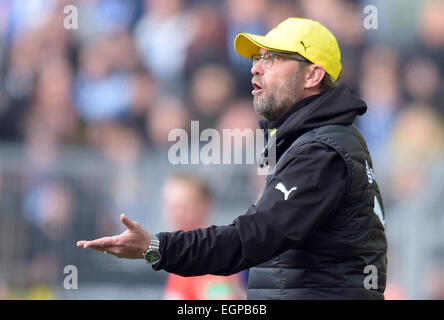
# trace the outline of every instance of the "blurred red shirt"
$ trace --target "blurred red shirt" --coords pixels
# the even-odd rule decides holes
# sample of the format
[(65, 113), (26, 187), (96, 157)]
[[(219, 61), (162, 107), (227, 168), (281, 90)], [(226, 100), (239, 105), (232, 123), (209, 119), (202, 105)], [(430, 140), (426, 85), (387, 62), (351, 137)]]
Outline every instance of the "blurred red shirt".
[(164, 298), (168, 300), (238, 300), (245, 299), (245, 289), (243, 285), (242, 280), (239, 274), (228, 276), (222, 276), (208, 275), (188, 277), (184, 277), (174, 274), (170, 274), (168, 278), (164, 293)]

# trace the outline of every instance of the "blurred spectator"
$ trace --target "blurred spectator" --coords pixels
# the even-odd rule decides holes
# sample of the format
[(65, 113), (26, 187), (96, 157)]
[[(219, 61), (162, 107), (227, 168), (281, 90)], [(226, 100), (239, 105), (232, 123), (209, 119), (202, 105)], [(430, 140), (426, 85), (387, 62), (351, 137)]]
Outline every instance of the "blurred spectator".
[(341, 8), (343, 10), (343, 0), (325, 0), (321, 2), (317, 3), (313, 1), (307, 0), (300, 0), (300, 6), (304, 16), (305, 17), (318, 21), (324, 25), (328, 28), (332, 30), (335, 35), (341, 31), (336, 24), (341, 24), (345, 21), (340, 21), (342, 16)]
[(439, 70), (439, 66), (430, 59), (431, 58), (423, 57), (414, 58), (407, 62), (404, 68), (404, 87), (408, 100), (432, 105), (437, 107), (437, 111), (440, 112), (441, 116), (444, 116), (444, 88), (440, 85), (442, 82), (442, 75)]
[(137, 67), (131, 75), (130, 84), (130, 97), (129, 112), (124, 122), (135, 129), (140, 135), (142, 137), (146, 137), (145, 124), (145, 118), (155, 100), (158, 89), (157, 84), (150, 73), (144, 67)]
[[(410, 0), (408, 4), (401, 0), (388, 1), (382, 0), (357, 0), (360, 5), (361, 18), (363, 23), (365, 18), (373, 18), (366, 22), (373, 21), (375, 29), (366, 29), (365, 32), (368, 42), (372, 44), (379, 44), (388, 45), (394, 47), (401, 48), (410, 43), (415, 34), (415, 30), (417, 30), (418, 14), (421, 8), (424, 4), (424, 0)], [(356, 2), (353, 0), (344, 0), (350, 2)], [(367, 6), (367, 11), (364, 10)]]
[(128, 111), (128, 107), (130, 102), (129, 87), (130, 78), (129, 71), (115, 64), (118, 60), (125, 61), (129, 58), (123, 54), (116, 58), (114, 51), (120, 49), (120, 43), (111, 36), (100, 39), (94, 43), (89, 44), (83, 48), (80, 54), (80, 69), (76, 79), (76, 103), (80, 118), (86, 122), (98, 122), (116, 119), (124, 116)]
[(341, 50), (342, 71), (339, 80), (340, 82), (345, 83), (354, 90), (359, 91), (359, 82), (355, 79), (359, 79), (361, 75), (366, 70), (361, 70), (361, 62), (360, 58), (364, 55), (368, 45), (366, 42), (366, 31), (369, 32), (362, 27), (363, 23), (362, 9), (356, 1), (343, 0), (335, 2), (338, 4), (336, 4), (339, 16), (332, 22), (332, 29), (337, 37)]
[(226, 22), (227, 30), (226, 45), (233, 70), (236, 76), (238, 91), (241, 95), (250, 96), (251, 88), (250, 84), (251, 76), (250, 70), (251, 68), (251, 61), (239, 56), (235, 51), (233, 45), (236, 34), (241, 31), (258, 34), (264, 34), (267, 30), (263, 19), (266, 16), (268, 0), (245, 0), (241, 1), (233, 0), (225, 0), (226, 12)]
[(427, 175), (434, 162), (438, 159), (440, 154), (444, 149), (444, 129), (442, 123), (433, 108), (429, 106), (416, 104), (411, 106), (404, 111), (393, 125), (393, 134), (389, 143), (389, 151), (384, 156), (390, 156), (390, 162), (391, 185), (387, 187), (386, 198), (396, 202), (400, 202), (412, 197), (417, 193), (421, 191), (427, 183)]
[(28, 290), (29, 298), (40, 299), (54, 299), (55, 295), (52, 288), (55, 286), (55, 282), (60, 279), (62, 274), (59, 272), (67, 262), (66, 249), (61, 246), (67, 238), (73, 222), (73, 202), (72, 195), (66, 187), (55, 182), (34, 181), (36, 183), (31, 184), (24, 199), (24, 207), (25, 217), (29, 222), (27, 230), (28, 243), (27, 264), (28, 269), (24, 278), (25, 283)]
[[(198, 228), (203, 228), (209, 226), (211, 218), (210, 214), (212, 210), (212, 196), (208, 186), (199, 177), (187, 174), (177, 174), (168, 179), (164, 187), (164, 216), (170, 229), (173, 231), (180, 230), (187, 231)], [(164, 293), (164, 299), (175, 300), (204, 300), (245, 299), (245, 290), (239, 273), (228, 277), (209, 275), (190, 277), (184, 277), (170, 273)]]
[(295, 17), (302, 16), (302, 11), (300, 10), (299, 3), (291, 0), (276, 0), (271, 2), (271, 1), (267, 2), (267, 8), (265, 9), (266, 13), (263, 18), (264, 18), (265, 30), (270, 30), (284, 20), (289, 17)]
[(8, 27), (10, 23), (11, 11), (11, 7), (14, 4), (7, 0), (0, 0), (0, 64), (3, 65), (4, 61), (4, 55), (6, 52), (5, 48), (7, 44)]
[(243, 99), (237, 99), (226, 105), (218, 120), (217, 127), (221, 134), (222, 134), (223, 129), (238, 129), (242, 131), (246, 129), (254, 131), (260, 127), (258, 125), (259, 117), (254, 110), (251, 100)]
[(107, 185), (105, 189), (109, 196), (107, 207), (110, 213), (105, 215), (100, 219), (97, 232), (100, 234), (107, 233), (111, 230), (116, 230), (121, 225), (117, 215), (111, 213), (123, 211), (129, 215), (141, 222), (146, 221), (148, 203), (147, 203), (145, 194), (149, 192), (148, 188), (152, 181), (146, 181), (143, 175), (145, 165), (143, 160), (145, 155), (145, 150), (143, 137), (139, 133), (134, 127), (122, 122), (107, 122), (91, 125), (89, 126), (87, 131), (88, 141), (93, 148), (101, 151), (104, 157), (102, 161), (109, 167), (110, 171), (108, 177)]
[(336, 36), (341, 50), (341, 54), (342, 70), (338, 81), (345, 83), (356, 92), (359, 88), (357, 80), (363, 72), (360, 67), (360, 57), (365, 53), (366, 39), (366, 31), (363, 27), (363, 17), (361, 5), (357, 1), (343, 0), (326, 0), (318, 4), (312, 1), (306, 0), (301, 0), (300, 5), (303, 16), (311, 18), (319, 21), (331, 29)]
[(183, 74), (186, 58), (188, 48), (194, 36), (195, 31), (191, 20), (191, 16), (184, 8), (184, 0), (145, 0), (145, 14), (137, 24), (134, 35), (137, 46), (141, 53), (142, 59), (145, 64), (160, 84), (165, 92), (171, 94), (184, 94), (183, 81)]
[(443, 244), (442, 235), (444, 204), (442, 196), (444, 192), (444, 172), (442, 164), (444, 160), (444, 134), (443, 127), (432, 108), (423, 106), (414, 106), (401, 115), (395, 129), (392, 147), (392, 154), (388, 157), (391, 164), (392, 184), (387, 186), (387, 190), (392, 190), (391, 194), (386, 191), (386, 203), (390, 204), (387, 217), (388, 239), (391, 249), (391, 256), (389, 261), (397, 261), (396, 265), (392, 270), (392, 277), (396, 284), (405, 288), (405, 295), (407, 299), (435, 299), (442, 298), (439, 288), (442, 282), (439, 272), (443, 272), (440, 260)]
[(366, 138), (369, 150), (374, 160), (376, 169), (378, 167), (381, 159), (386, 151), (386, 143), (390, 134), (399, 109), (402, 104), (398, 79), (399, 69), (399, 58), (397, 53), (392, 48), (385, 46), (372, 46), (365, 54), (362, 60), (362, 66), (360, 84), (361, 95), (368, 107), (366, 116), (359, 119), (358, 124)]
[(223, 16), (220, 13), (220, 9), (214, 5), (210, 5), (206, 3), (204, 4), (195, 5), (190, 8), (191, 20), (193, 24), (192, 30), (196, 30), (194, 36), (188, 48), (185, 73), (185, 80), (189, 80), (188, 74), (192, 73), (199, 68), (202, 64), (215, 63), (228, 64), (228, 54), (226, 44), (226, 23)]
[(43, 184), (38, 183), (30, 188), (25, 199), (25, 215), (29, 221), (40, 229), (47, 238), (54, 240), (60, 240), (65, 234), (71, 223), (73, 211), (72, 210), (72, 197), (66, 188), (58, 184), (54, 183)]
[(156, 99), (149, 111), (146, 118), (146, 123), (147, 133), (152, 145), (160, 150), (168, 148), (167, 147), (176, 142), (177, 141), (168, 141), (168, 136), (172, 129), (182, 128), (189, 131), (190, 127), (190, 115), (183, 101), (177, 97), (171, 96), (164, 96)]
[(54, 57), (54, 59), (44, 65), (40, 68), (29, 109), (20, 129), (24, 135), (27, 155), (32, 167), (44, 170), (51, 166), (60, 147), (65, 144), (73, 143), (77, 138), (78, 120), (71, 102), (72, 72), (70, 66), (66, 60), (62, 57)]
[(201, 130), (215, 127), (215, 122), (227, 105), (234, 94), (234, 81), (233, 76), (228, 69), (221, 65), (215, 64), (206, 64), (196, 70), (192, 77), (189, 91), (193, 110), (193, 120), (199, 120)]
[(28, 107), (30, 95), (35, 84), (36, 72), (37, 70), (35, 61), (36, 43), (29, 38), (14, 42), (10, 48), (8, 57), (6, 57), (7, 67), (3, 74), (1, 83), (3, 87), (1, 91), (4, 99), (0, 103), (2, 106), (0, 112), (0, 133), (2, 141), (22, 141), (24, 135), (22, 126)]
[(128, 127), (115, 122), (109, 122), (88, 126), (88, 139), (91, 145), (102, 152), (112, 165), (113, 165), (117, 168), (129, 168), (134, 165), (142, 154), (142, 142), (141, 138), (132, 127)]
[(20, 38), (24, 34), (30, 30), (39, 26), (48, 21), (49, 16), (51, 15), (57, 4), (58, 0), (37, 0), (33, 1), (21, 0), (12, 1), (10, 8), (10, 18), (9, 33), (12, 39)]
[[(100, 217), (109, 219), (106, 215), (105, 206), (107, 205), (103, 181), (97, 181), (97, 175), (92, 174), (81, 176), (70, 173), (71, 177), (56, 176), (57, 169), (43, 173), (31, 175), (28, 181), (24, 181), (22, 200), (23, 206), (16, 209), (18, 213), (22, 213), (26, 223), (24, 227), (25, 255), (23, 256), (26, 268), (21, 275), (22, 285), (29, 287), (49, 285), (51, 290), (62, 285), (63, 267), (67, 265), (74, 265), (81, 270), (88, 267), (91, 262), (88, 256), (83, 255), (72, 247), (72, 243), (79, 234), (90, 236), (96, 233)], [(89, 275), (85, 274), (84, 279), (90, 279)]]
[(45, 131), (49, 133), (55, 143), (60, 144), (72, 141), (77, 131), (77, 118), (72, 103), (72, 72), (68, 61), (62, 57), (54, 57), (51, 61), (42, 66), (35, 86), (35, 90), (30, 112), (28, 113), (29, 139), (36, 133), (31, 128), (41, 125)]
[[(257, 131), (259, 118), (253, 109), (251, 101), (243, 100), (237, 100), (230, 103), (218, 119), (217, 128), (222, 138), (225, 130), (228, 130), (233, 137), (231, 145), (232, 143), (233, 148), (240, 148), (241, 154), (247, 156), (243, 158), (243, 163), (254, 156), (254, 164), (257, 159), (256, 155), (263, 151), (261, 150), (257, 150), (256, 140), (258, 133), (263, 136), (261, 130)], [(242, 144), (236, 145), (234, 141), (242, 140)], [(247, 154), (249, 153), (256, 153), (254, 154)]]
[[(258, 144), (258, 139), (262, 138), (264, 134), (258, 125), (259, 117), (253, 108), (251, 101), (246, 99), (238, 99), (229, 104), (220, 117), (216, 126), (222, 138), (223, 130), (228, 129), (240, 131), (232, 131), (234, 137), (232, 141), (242, 139), (241, 150), (245, 164), (252, 155), (246, 154), (251, 151), (246, 145), (254, 146), (254, 164), (256, 164), (259, 156), (265, 145)], [(251, 197), (252, 201), (258, 200), (262, 192), (265, 185), (265, 176), (259, 175), (256, 172), (257, 167), (254, 165), (250, 165), (251, 171), (247, 180), (244, 176), (232, 177), (232, 180), (227, 179), (227, 174), (222, 171), (220, 174), (225, 176), (228, 184), (234, 184), (238, 186)], [(244, 134), (246, 138), (242, 138), (244, 130), (253, 132), (252, 138), (248, 142), (249, 136)], [(232, 142), (233, 148), (237, 146)]]
[(427, 275), (425, 276), (427, 297), (434, 300), (444, 300), (444, 267), (442, 259), (442, 253), (438, 253), (436, 258), (433, 264), (433, 268), (429, 271)]
[(386, 286), (386, 289), (384, 293), (385, 300), (403, 300), (407, 299), (406, 295), (405, 294), (405, 289), (401, 287), (396, 284), (394, 284), (389, 281)]
[(419, 27), (420, 43), (415, 44), (412, 49), (416, 48), (416, 54), (426, 55), (433, 59), (438, 65), (440, 73), (444, 74), (444, 63), (442, 56), (444, 53), (444, 22), (442, 18), (444, 11), (444, 0), (430, 0), (425, 3), (421, 11), (421, 14), (419, 20)]
[(82, 42), (89, 42), (96, 38), (111, 34), (119, 33), (131, 29), (141, 14), (142, 8), (142, 0), (124, 1), (126, 0), (79, 0), (74, 4), (78, 7), (79, 19), (79, 26), (88, 26), (86, 27), (79, 27), (77, 35)]

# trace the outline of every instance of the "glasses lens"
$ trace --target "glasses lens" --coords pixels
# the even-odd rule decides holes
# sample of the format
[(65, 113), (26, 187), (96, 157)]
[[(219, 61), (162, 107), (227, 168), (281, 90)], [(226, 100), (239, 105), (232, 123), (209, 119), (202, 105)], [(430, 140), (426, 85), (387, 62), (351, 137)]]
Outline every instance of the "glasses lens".
[(252, 65), (255, 66), (257, 62), (261, 59), (261, 56), (259, 55), (253, 55), (252, 58)]
[(274, 58), (274, 54), (271, 52), (266, 52), (264, 56), (264, 64), (265, 68), (270, 69), (272, 67)]
[(264, 66), (265, 68), (270, 69), (271, 68), (273, 64), (274, 56), (273, 52), (268, 52), (263, 55), (257, 54), (252, 56), (252, 65), (255, 66), (257, 62), (261, 59), (265, 60), (264, 61)]

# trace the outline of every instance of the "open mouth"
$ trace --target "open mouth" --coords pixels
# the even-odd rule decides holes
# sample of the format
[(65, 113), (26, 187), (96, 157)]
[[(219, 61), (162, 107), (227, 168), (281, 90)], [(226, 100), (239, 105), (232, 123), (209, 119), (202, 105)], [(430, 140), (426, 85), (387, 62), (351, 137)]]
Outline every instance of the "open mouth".
[(263, 91), (263, 88), (259, 85), (256, 83), (254, 82), (252, 83), (253, 87), (252, 94), (255, 95), (256, 95)]

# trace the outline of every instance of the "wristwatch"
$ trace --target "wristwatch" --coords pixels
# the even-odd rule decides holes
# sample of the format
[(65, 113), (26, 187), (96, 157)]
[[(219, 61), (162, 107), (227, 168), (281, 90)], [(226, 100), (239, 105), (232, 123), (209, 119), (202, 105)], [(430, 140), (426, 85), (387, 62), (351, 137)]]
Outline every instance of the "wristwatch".
[(142, 254), (144, 258), (148, 264), (154, 264), (159, 261), (161, 256), (160, 254), (159, 247), (159, 243), (160, 243), (158, 238), (156, 235), (152, 235), (151, 241), (149, 246), (147, 250)]

